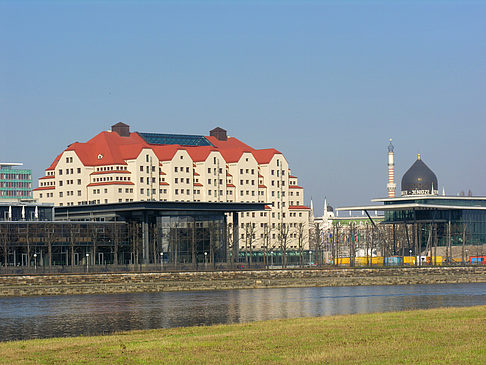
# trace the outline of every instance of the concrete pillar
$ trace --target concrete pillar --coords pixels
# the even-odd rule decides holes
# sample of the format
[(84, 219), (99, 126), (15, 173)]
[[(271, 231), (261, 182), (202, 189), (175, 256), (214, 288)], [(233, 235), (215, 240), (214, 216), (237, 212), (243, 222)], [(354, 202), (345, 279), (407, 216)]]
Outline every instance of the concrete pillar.
[(143, 264), (149, 264), (149, 243), (150, 241), (149, 236), (150, 238), (149, 231), (149, 227), (148, 218), (146, 214), (145, 213), (143, 218), (142, 225), (142, 232), (143, 238), (142, 236), (143, 254)]
[(239, 219), (238, 212), (233, 212), (233, 251), (232, 249), (233, 262), (238, 262), (239, 244)]

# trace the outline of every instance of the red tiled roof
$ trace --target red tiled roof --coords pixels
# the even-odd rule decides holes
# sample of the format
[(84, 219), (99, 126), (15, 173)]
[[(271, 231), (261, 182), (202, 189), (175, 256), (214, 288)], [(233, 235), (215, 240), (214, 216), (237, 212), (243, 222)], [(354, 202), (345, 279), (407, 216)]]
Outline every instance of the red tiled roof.
[(200, 176), (200, 174), (194, 171), (193, 175), (196, 176)]
[(258, 185), (258, 188), (266, 188), (266, 186), (264, 185)]
[(296, 176), (290, 175), (289, 178), (298, 178)]
[(228, 184), (225, 186), (233, 188), (236, 186), (233, 184)]
[(194, 183), (193, 185), (198, 187), (202, 187), (204, 185), (200, 183)]
[(159, 174), (162, 175), (166, 175), (166, 173), (162, 171), (161, 170)]
[(228, 149), (222, 149), (220, 150), (221, 154), (225, 160), (225, 161), (229, 163), (233, 163), (238, 162), (243, 154), (243, 153), (247, 152), (251, 153), (251, 150), (247, 149), (235, 148), (232, 148)]
[(303, 187), (295, 185), (289, 185), (289, 188), (298, 189), (303, 189)]
[[(210, 136), (206, 137), (214, 146), (196, 146), (162, 145), (148, 144), (139, 134), (135, 132), (126, 137), (121, 136), (115, 132), (103, 131), (84, 143), (75, 142), (68, 147), (65, 151), (73, 151), (85, 166), (127, 165), (127, 161), (137, 158), (143, 149), (151, 149), (160, 161), (171, 161), (178, 150), (185, 150), (194, 162), (198, 162), (205, 161), (212, 151), (220, 152), (227, 163), (231, 163), (238, 162), (244, 153), (251, 153), (259, 163), (268, 164), (275, 154), (281, 153), (274, 148), (256, 150), (237, 139), (233, 137), (228, 138), (227, 141), (221, 141), (214, 137)], [(61, 152), (56, 158), (47, 170), (54, 170), (63, 154)]]
[(305, 210), (309, 210), (310, 208), (306, 206), (298, 205), (300, 206), (289, 206), (289, 208), (287, 209), (292, 210), (297, 210), (301, 209)]
[(216, 151), (218, 150), (213, 147), (209, 146), (201, 146), (197, 147), (184, 147), (187, 151), (194, 162), (201, 162), (206, 160), (209, 155), (212, 151)]
[(271, 209), (272, 208), (268, 205), (264, 205), (266, 206), (263, 208), (267, 209)]
[(46, 170), (46, 171), (53, 170), (55, 169), (62, 155), (62, 153), (58, 155), (53, 162)]
[(281, 154), (278, 150), (271, 148), (270, 149), (266, 149), (256, 150), (252, 151), (252, 153), (259, 164), (268, 164), (271, 160), (275, 154)]
[(233, 137), (229, 137), (226, 141), (221, 141), (216, 138), (217, 137), (210, 136), (206, 136), (206, 137), (216, 148), (221, 149), (232, 149), (236, 148), (241, 149), (247, 149), (252, 150), (252, 148), (239, 140), (238, 139)]
[(109, 174), (116, 173), (123, 173), (130, 174), (131, 172), (127, 170), (110, 170), (108, 171), (99, 171), (93, 172), (89, 175)]
[(44, 179), (48, 179), (55, 178), (55, 176), (53, 175), (45, 175), (47, 176), (40, 177), (39, 180)]
[(49, 186), (45, 187), (39, 187), (32, 190), (34, 191), (49, 190), (51, 190), (55, 189), (55, 186)]
[(95, 186), (112, 185), (134, 185), (134, 183), (133, 182), (123, 181), (112, 181), (108, 182), (103, 182), (95, 183), (91, 183), (86, 186), (90, 187)]
[(159, 186), (160, 185), (169, 185), (169, 183), (167, 182), (160, 182)]

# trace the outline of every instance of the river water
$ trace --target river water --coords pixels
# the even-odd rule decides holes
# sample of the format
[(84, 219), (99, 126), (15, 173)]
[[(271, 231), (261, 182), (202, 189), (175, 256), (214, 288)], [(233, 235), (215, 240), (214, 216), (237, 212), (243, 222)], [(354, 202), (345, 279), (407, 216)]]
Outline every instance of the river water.
[(110, 295), (80, 295), (33, 297), (8, 297), (0, 298), (0, 341), (22, 339), (104, 334), (120, 331), (139, 329), (168, 328), (172, 327), (246, 322), (281, 318), (312, 317), (345, 314), (379, 312), (454, 306), (463, 306), (486, 305), (486, 283), (472, 284), (331, 287), (313, 288), (291, 288), (180, 292), (146, 293)]

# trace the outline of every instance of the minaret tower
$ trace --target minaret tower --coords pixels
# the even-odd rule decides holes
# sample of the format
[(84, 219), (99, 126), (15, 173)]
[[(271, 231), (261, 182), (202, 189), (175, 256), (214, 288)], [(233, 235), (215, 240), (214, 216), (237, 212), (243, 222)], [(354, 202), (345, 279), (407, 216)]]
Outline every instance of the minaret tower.
[(390, 198), (394, 198), (395, 196), (395, 192), (396, 186), (395, 181), (394, 160), (394, 147), (392, 144), (392, 140), (391, 138), (389, 139), (390, 143), (388, 147), (388, 182), (387, 186), (388, 196)]

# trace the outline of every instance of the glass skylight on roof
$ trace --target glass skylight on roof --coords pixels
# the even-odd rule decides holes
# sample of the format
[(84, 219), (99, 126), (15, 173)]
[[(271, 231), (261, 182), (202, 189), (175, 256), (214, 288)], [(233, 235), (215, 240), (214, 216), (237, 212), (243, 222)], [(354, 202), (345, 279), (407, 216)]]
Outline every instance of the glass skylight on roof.
[(195, 146), (213, 146), (205, 136), (199, 135), (190, 135), (168, 134), (146, 133), (137, 132), (148, 144), (169, 145)]

